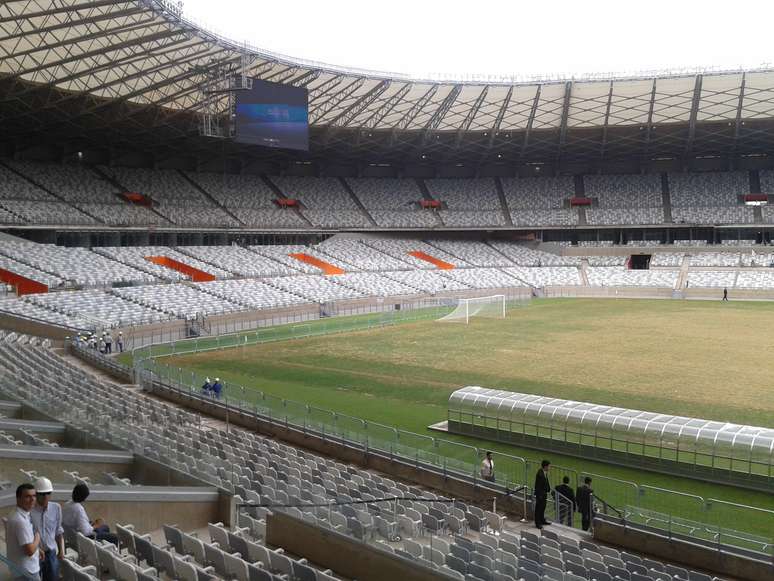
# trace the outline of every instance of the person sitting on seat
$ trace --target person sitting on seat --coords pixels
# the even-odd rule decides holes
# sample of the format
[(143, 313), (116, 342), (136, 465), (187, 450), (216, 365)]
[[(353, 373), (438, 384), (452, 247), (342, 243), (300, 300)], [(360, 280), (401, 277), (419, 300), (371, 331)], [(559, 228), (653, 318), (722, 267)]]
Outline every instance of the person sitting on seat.
[(64, 531), (74, 536), (78, 531), (85, 536), (98, 540), (103, 540), (118, 545), (118, 539), (116, 535), (110, 532), (108, 525), (104, 523), (101, 519), (96, 519), (93, 522), (89, 521), (88, 516), (82, 503), (87, 499), (90, 493), (88, 486), (80, 482), (73, 488), (72, 499), (66, 503), (63, 509), (62, 524)]

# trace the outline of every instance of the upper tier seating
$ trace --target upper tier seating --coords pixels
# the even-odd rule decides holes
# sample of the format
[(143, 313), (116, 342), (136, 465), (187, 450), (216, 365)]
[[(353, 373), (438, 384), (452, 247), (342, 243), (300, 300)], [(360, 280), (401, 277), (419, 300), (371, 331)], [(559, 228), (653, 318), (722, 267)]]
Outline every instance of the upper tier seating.
[(508, 178), (501, 180), (508, 205), (512, 212), (516, 210), (530, 210), (559, 209), (564, 207), (564, 201), (574, 196), (574, 179), (570, 176), (561, 176), (557, 177), (523, 178)]
[(490, 178), (468, 179), (433, 179), (425, 180), (426, 185), (432, 197), (445, 203), (449, 210), (500, 210), (500, 204), (496, 187), (494, 180)]
[(695, 247), (708, 246), (707, 240), (701, 240), (679, 239), (673, 240), (673, 245), (680, 246), (690, 246)]
[(677, 223), (753, 223), (753, 208), (740, 205), (739, 197), (750, 192), (749, 178), (747, 172), (709, 172), (693, 174), (669, 173), (669, 180), (673, 221)]
[(448, 253), (461, 259), (466, 263), (473, 266), (485, 266), (489, 267), (500, 266), (513, 266), (514, 262), (484, 242), (472, 241), (442, 240), (433, 240), (432, 245), (440, 248)]
[(237, 246), (184, 246), (183, 250), (185, 254), (192, 256), (208, 264), (215, 265), (224, 270), (237, 275), (250, 277), (279, 276), (293, 274), (297, 274), (299, 270), (293, 269), (286, 265), (257, 254), (245, 248)]
[(315, 226), (322, 228), (369, 228), (371, 225), (366, 216), (359, 210), (348, 210), (344, 209), (340, 210), (320, 209), (306, 209), (302, 211), (304, 216)]
[(621, 175), (584, 175), (585, 196), (593, 198), (597, 198), (600, 208), (630, 209), (636, 208), (649, 209), (662, 207), (662, 193), (661, 178), (659, 174), (625, 174)]
[(106, 224), (114, 226), (129, 225), (169, 225), (167, 221), (145, 207), (134, 205), (118, 197), (118, 188), (87, 167), (74, 164), (47, 164), (17, 161), (10, 161), (10, 165), (19, 171), (31, 177), (49, 190), (56, 193), (76, 207), (92, 215)]
[(419, 200), (423, 199), (422, 192), (414, 179), (374, 178), (348, 178), (347, 182), (365, 208), (369, 210), (390, 210), (419, 212)]
[(84, 248), (67, 248), (58, 246), (19, 242), (1, 242), (0, 253), (66, 280), (83, 286), (104, 286), (119, 282), (123, 283), (134, 282), (155, 282), (157, 278), (147, 273), (111, 260)]
[(760, 189), (762, 193), (767, 194), (774, 194), (774, 170), (760, 170), (759, 173)]
[(661, 224), (664, 220), (663, 208), (659, 207), (657, 208), (626, 208), (622, 209), (600, 208), (590, 208), (586, 209), (586, 217), (588, 225), (604, 225), (655, 224)]
[(541, 288), (547, 286), (575, 286), (582, 285), (579, 271), (577, 267), (520, 267), (508, 267), (503, 270), (530, 286)]
[(725, 239), (720, 241), (721, 246), (753, 246), (757, 244), (757, 241), (753, 239)]
[(390, 210), (370, 210), (371, 215), (379, 227), (388, 228), (432, 228), (438, 225), (433, 215), (430, 211), (422, 210), (404, 210), (400, 211)]
[(224, 227), (236, 227), (240, 224), (219, 207), (212, 204), (208, 198), (179, 173), (173, 170), (150, 170), (142, 168), (111, 167), (102, 169), (112, 176), (129, 191), (137, 192), (150, 197), (153, 201), (155, 209), (175, 224), (186, 226)]
[(447, 227), (490, 227), (505, 226), (506, 224), (502, 211), (498, 210), (486, 210), (482, 211), (464, 210), (448, 211), (450, 210), (441, 210), (439, 213), (442, 220)]
[(407, 262), (379, 251), (372, 247), (365, 244), (361, 241), (347, 238), (331, 238), (313, 247), (317, 251), (344, 264), (351, 265), (356, 269), (367, 271), (402, 270), (412, 268)]
[(428, 189), (434, 199), (442, 201), (445, 205), (445, 209), (440, 212), (441, 218), (446, 226), (455, 227), (471, 227), (504, 226), (505, 222), (494, 180), (490, 178), (470, 179), (448, 179), (431, 179), (425, 181)]
[(511, 215), (512, 221), (515, 226), (572, 226), (578, 224), (578, 214), (576, 210), (572, 209), (547, 209), (525, 210), (517, 210), (511, 209)]
[(771, 267), (774, 262), (774, 254), (772, 253), (757, 252), (753, 254), (745, 253), (741, 255), (741, 263), (743, 267)]
[(632, 286), (673, 288), (677, 282), (678, 270), (628, 270), (617, 267), (589, 267), (587, 271), (588, 282), (590, 286), (599, 286), (603, 287), (616, 286)]
[(358, 210), (357, 206), (337, 178), (296, 177), (288, 176), (271, 176), (271, 180), (288, 198), (300, 200), (306, 209), (323, 210)]
[(244, 310), (248, 310), (244, 306), (210, 294), (202, 292), (196, 288), (178, 283), (173, 284), (157, 285), (113, 289), (115, 294), (126, 299), (170, 314), (180, 318), (194, 319), (200, 314), (205, 316), (225, 314)]
[(308, 302), (306, 299), (257, 280), (224, 280), (201, 283), (195, 283), (196, 287), (202, 291), (225, 299), (243, 306), (248, 309), (274, 309)]

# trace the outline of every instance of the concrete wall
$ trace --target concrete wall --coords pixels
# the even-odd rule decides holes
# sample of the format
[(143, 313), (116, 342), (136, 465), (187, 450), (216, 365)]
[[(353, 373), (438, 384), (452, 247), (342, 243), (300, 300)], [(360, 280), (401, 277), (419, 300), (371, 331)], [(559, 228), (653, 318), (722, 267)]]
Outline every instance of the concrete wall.
[(288, 552), (304, 557), (314, 564), (332, 569), (336, 573), (352, 579), (366, 579), (370, 581), (445, 581), (449, 578), (438, 571), (426, 568), (415, 562), (381, 550), (344, 535), (324, 529), (275, 511), (267, 520), (266, 544), (283, 547)]
[(774, 577), (774, 562), (765, 563), (718, 552), (712, 549), (658, 535), (635, 530), (618, 525), (596, 520), (594, 527), (594, 539), (618, 547), (654, 556), (658, 558), (682, 564), (691, 568), (707, 570), (715, 573), (752, 581), (771, 581)]

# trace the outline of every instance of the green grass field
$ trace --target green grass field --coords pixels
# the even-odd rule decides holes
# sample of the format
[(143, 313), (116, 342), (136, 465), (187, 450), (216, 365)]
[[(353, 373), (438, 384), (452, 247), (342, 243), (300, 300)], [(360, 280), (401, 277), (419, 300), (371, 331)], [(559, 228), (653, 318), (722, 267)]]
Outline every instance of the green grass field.
[[(550, 299), (533, 301), (529, 307), (510, 310), (506, 320), (478, 319), (467, 325), (423, 321), (363, 331), (288, 340), (163, 359), (168, 363), (273, 395), (427, 435), (438, 436), (425, 427), (446, 418), (446, 405), (450, 393), (463, 385), (479, 385), (679, 415), (774, 427), (774, 360), (769, 356), (774, 346), (774, 303), (756, 302), (737, 303), (642, 300)], [(604, 464), (450, 435), (448, 439), (536, 460), (548, 455), (554, 463), (566, 468), (774, 510), (772, 495)], [(665, 508), (673, 507), (676, 513), (690, 518), (694, 514), (665, 498)], [(762, 534), (772, 529), (763, 525), (754, 528)]]

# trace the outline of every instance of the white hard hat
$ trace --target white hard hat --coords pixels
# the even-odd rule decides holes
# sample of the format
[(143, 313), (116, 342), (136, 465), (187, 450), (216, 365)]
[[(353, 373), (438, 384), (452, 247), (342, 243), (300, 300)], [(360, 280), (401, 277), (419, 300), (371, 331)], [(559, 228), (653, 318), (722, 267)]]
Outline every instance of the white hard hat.
[(210, 382), (210, 378), (208, 377), (206, 377), (206, 382), (208, 383)]
[(34, 486), (36, 490), (36, 493), (49, 493), (53, 492), (53, 487), (51, 482), (48, 478), (40, 477), (35, 481)]
[(219, 382), (219, 378), (217, 376), (215, 379), (216, 382)]

